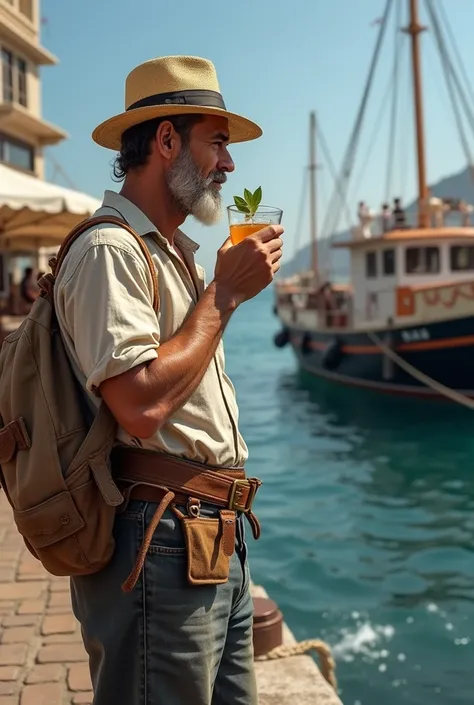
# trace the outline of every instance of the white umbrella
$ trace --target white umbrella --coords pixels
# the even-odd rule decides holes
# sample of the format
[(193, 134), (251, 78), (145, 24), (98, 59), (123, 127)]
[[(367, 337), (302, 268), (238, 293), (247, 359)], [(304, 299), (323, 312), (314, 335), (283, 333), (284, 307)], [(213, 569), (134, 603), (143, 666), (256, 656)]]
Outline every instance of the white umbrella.
[(0, 164), (0, 250), (14, 252), (29, 252), (44, 247), (58, 247), (66, 235), (76, 224), (96, 211), (100, 206), (100, 201), (86, 194), (43, 181), (35, 177)]

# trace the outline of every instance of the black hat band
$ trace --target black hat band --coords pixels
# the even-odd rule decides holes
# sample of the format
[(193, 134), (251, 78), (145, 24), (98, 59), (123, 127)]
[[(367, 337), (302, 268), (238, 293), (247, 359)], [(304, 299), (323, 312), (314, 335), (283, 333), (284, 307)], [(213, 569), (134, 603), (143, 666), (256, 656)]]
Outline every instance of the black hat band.
[(177, 91), (152, 95), (135, 102), (128, 107), (127, 111), (133, 110), (138, 108), (165, 105), (191, 105), (195, 106), (217, 108), (227, 110), (221, 94), (215, 91), (207, 90), (186, 90), (184, 91)]

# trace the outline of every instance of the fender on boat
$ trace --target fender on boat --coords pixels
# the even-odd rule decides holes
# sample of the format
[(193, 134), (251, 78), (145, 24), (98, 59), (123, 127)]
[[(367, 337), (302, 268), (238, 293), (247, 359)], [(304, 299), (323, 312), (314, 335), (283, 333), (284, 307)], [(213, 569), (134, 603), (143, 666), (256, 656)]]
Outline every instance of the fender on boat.
[(277, 348), (282, 348), (286, 346), (290, 340), (290, 336), (288, 328), (284, 327), (279, 332), (275, 334), (274, 339), (274, 343)]
[(301, 352), (305, 355), (311, 352), (312, 351), (311, 344), (311, 337), (309, 333), (305, 332), (302, 339), (301, 344)]
[(324, 368), (329, 370), (333, 370), (337, 368), (341, 362), (344, 356), (342, 348), (342, 341), (338, 338), (333, 338), (323, 352), (321, 358), (321, 363)]

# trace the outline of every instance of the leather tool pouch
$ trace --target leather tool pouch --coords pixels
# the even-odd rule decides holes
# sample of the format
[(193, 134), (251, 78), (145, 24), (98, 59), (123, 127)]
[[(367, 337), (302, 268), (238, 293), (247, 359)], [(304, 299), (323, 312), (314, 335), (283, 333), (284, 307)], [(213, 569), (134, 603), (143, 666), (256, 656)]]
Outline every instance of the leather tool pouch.
[(181, 518), (187, 549), (187, 574), (188, 582), (192, 585), (214, 585), (226, 583), (229, 577), (230, 559), (235, 549), (236, 519), (235, 511), (221, 510), (217, 518), (209, 518), (198, 516), (185, 516), (175, 508), (175, 513)]

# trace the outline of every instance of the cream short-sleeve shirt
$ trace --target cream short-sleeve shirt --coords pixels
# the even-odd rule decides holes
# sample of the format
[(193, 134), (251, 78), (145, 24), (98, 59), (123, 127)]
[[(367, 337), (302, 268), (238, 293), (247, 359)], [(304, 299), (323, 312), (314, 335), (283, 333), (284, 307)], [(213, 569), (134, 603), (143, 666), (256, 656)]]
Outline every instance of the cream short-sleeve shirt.
[[(179, 231), (174, 240), (186, 257), (187, 268), (141, 210), (127, 199), (113, 191), (106, 191), (102, 207), (93, 215), (121, 217), (143, 238), (150, 251), (156, 268), (160, 297), (160, 309), (157, 316), (153, 308), (151, 274), (138, 244), (128, 232), (116, 225), (101, 224), (90, 229), (74, 242), (59, 271), (54, 291), (58, 322), (74, 369), (92, 404), (99, 404), (95, 391), (105, 379), (122, 373), (139, 364), (153, 360), (160, 354), (160, 344), (175, 334), (194, 307), (205, 288), (205, 270), (194, 262), (194, 254), (199, 246)], [(213, 359), (196, 390), (181, 408), (175, 412), (153, 437), (145, 440), (130, 437), (122, 427), (118, 432), (118, 441), (221, 467), (242, 467), (248, 456), (247, 446), (238, 429), (238, 409), (233, 385), (225, 371), (224, 348), (221, 340)], [(188, 266), (194, 274), (193, 282)]]

